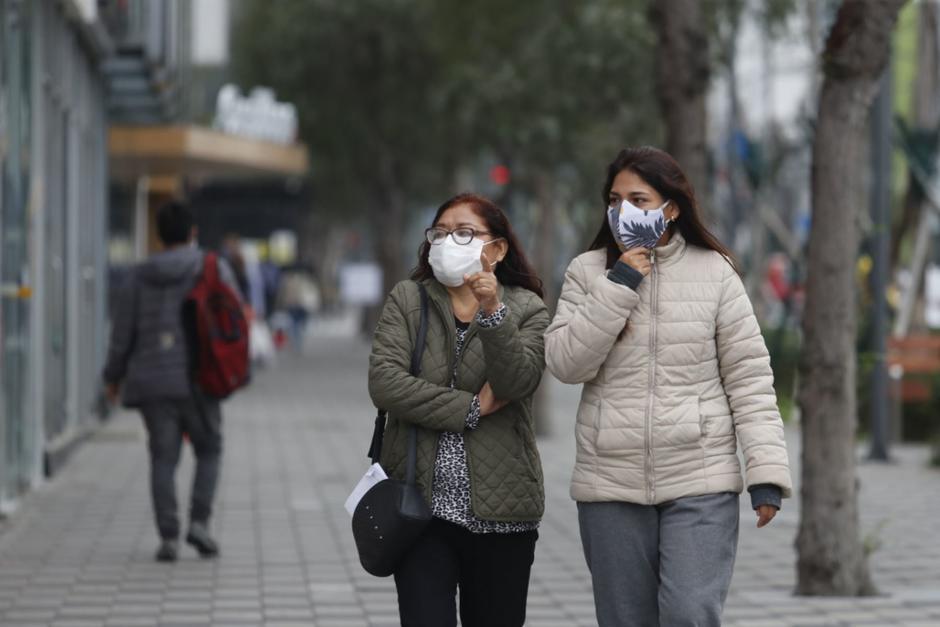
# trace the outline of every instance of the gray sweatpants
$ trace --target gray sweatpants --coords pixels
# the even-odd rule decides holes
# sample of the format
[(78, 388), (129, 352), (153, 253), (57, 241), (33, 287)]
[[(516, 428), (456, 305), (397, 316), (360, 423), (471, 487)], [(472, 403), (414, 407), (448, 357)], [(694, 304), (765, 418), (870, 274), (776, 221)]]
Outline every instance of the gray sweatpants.
[(140, 408), (148, 431), (151, 469), (151, 491), (157, 528), (162, 539), (177, 539), (180, 535), (175, 482), (175, 472), (179, 461), (183, 434), (188, 434), (197, 460), (191, 495), (190, 518), (192, 522), (207, 523), (210, 516), (218, 478), (221, 452), (221, 412), (219, 403), (209, 399), (171, 400), (147, 403)]
[(711, 627), (720, 625), (722, 609), (730, 584), (737, 546), (739, 519), (739, 496), (732, 492), (683, 498), (653, 506), (619, 502), (578, 502), (579, 521), (583, 548), (592, 577), (597, 617), (599, 627)]

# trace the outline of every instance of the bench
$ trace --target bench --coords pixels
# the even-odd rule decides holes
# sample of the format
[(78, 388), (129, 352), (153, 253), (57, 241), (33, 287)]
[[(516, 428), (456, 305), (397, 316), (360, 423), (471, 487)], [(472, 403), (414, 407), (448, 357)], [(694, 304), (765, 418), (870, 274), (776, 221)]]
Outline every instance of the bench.
[(905, 402), (923, 402), (931, 400), (932, 392), (930, 382), (922, 378), (908, 378), (908, 375), (930, 375), (940, 372), (940, 335), (912, 335), (903, 337), (892, 337), (888, 339), (887, 364), (891, 381), (891, 397), (895, 400)]

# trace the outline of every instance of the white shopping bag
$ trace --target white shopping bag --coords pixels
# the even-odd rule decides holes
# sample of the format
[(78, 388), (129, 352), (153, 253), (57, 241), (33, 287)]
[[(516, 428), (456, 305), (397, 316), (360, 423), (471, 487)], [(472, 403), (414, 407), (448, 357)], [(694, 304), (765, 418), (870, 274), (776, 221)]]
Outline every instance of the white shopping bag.
[(373, 463), (367, 470), (345, 502), (345, 508), (351, 517), (352, 516), (359, 502), (369, 489), (383, 480), (387, 479), (387, 475), (379, 463)]
[(269, 365), (273, 363), (276, 355), (276, 349), (271, 332), (267, 324), (260, 320), (255, 319), (251, 323), (249, 330), (249, 341), (250, 355), (252, 362), (259, 363), (263, 365)]

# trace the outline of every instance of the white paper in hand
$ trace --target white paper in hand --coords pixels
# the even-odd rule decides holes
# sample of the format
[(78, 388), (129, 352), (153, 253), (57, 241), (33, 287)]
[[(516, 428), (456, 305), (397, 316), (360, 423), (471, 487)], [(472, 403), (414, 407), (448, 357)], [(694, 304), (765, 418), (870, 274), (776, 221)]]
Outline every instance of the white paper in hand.
[(355, 509), (359, 502), (369, 489), (378, 483), (386, 479), (387, 476), (380, 464), (376, 463), (371, 465), (355, 487), (345, 503), (345, 508), (351, 517), (354, 513)]

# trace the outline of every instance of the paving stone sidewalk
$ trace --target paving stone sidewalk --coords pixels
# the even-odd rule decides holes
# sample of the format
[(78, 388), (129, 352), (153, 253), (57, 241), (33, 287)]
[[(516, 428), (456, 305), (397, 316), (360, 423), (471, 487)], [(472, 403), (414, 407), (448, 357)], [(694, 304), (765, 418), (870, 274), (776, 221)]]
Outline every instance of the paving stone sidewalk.
[[(226, 405), (224, 466), (214, 526), (222, 546), (221, 558), (203, 562), (186, 546), (180, 562), (169, 566), (152, 561), (156, 542), (149, 504), (145, 440), (139, 419), (130, 413), (116, 415), (75, 457), (61, 475), (28, 497), (0, 534), (0, 625), (12, 627), (51, 626), (59, 627), (189, 625), (293, 627), (390, 626), (399, 624), (393, 582), (368, 576), (358, 565), (343, 501), (367, 464), (364, 453), (375, 416), (364, 388), (368, 346), (357, 339), (316, 338), (306, 357), (288, 356), (272, 368), (259, 373), (253, 386)], [(940, 472), (926, 469), (924, 448), (896, 448), (896, 464), (864, 464), (860, 469), (863, 527), (879, 547), (872, 556), (873, 576), (884, 595), (866, 599), (809, 599), (793, 597), (795, 556), (793, 546), (798, 520), (795, 501), (789, 501), (769, 529), (755, 530), (753, 516), (742, 499), (742, 528), (735, 576), (725, 613), (726, 626), (844, 625), (940, 625)], [(578, 389), (553, 383), (550, 434), (539, 441), (545, 468), (548, 502), (532, 577), (527, 624), (532, 627), (595, 626), (590, 580), (580, 550), (575, 508), (566, 493), (574, 454), (571, 426)], [(184, 504), (193, 460), (187, 452), (178, 479)]]

